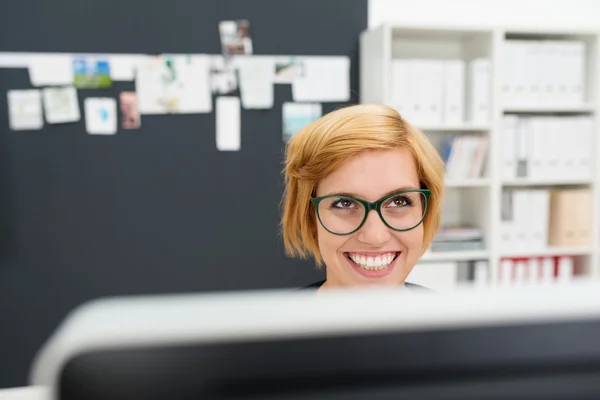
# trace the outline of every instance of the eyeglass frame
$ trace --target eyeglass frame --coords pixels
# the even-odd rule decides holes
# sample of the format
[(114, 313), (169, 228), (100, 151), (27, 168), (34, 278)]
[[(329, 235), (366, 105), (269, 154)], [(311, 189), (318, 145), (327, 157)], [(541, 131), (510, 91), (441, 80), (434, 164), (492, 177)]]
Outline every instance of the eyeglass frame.
[[(350, 196), (336, 195), (330, 195), (318, 197), (311, 197), (311, 203), (314, 205), (318, 220), (322, 227), (329, 233), (340, 236), (346, 236), (355, 233), (363, 226), (366, 221), (370, 211), (376, 210), (382, 222), (389, 228), (398, 232), (404, 232), (412, 230), (416, 228), (423, 223), (428, 211), (431, 192), (429, 189), (410, 189), (392, 193), (387, 195), (380, 199), (374, 202), (368, 202), (368, 201)], [(320, 202), (328, 198), (333, 198), (353, 200), (363, 205), (365, 211), (363, 219), (356, 229), (348, 233), (337, 233), (328, 229), (322, 221), (319, 210), (319, 206)], [(425, 207), (422, 218), (413, 227), (405, 229), (397, 229), (393, 227), (386, 221), (381, 212), (381, 205), (387, 200), (405, 193), (422, 193), (425, 197)]]

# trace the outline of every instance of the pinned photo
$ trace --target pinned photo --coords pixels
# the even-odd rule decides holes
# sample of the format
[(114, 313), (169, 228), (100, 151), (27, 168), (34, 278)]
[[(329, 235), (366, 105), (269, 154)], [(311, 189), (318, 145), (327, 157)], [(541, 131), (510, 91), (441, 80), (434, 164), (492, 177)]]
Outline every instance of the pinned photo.
[(122, 119), (122, 129), (136, 129), (140, 128), (141, 124), (141, 119), (137, 103), (137, 96), (135, 92), (121, 92), (119, 100), (120, 104), (120, 108)]
[(253, 53), (252, 45), (252, 41), (250, 33), (250, 25), (248, 20), (238, 20), (234, 21), (221, 21), (219, 24), (219, 30), (223, 55), (229, 55), (242, 54), (249, 55)]
[(73, 82), (75, 87), (80, 88), (110, 88), (112, 85), (112, 81), (110, 72), (110, 68), (108, 60), (102, 59), (96, 59), (92, 57), (81, 57), (73, 60), (73, 64), (74, 78)]
[(283, 84), (292, 84), (295, 79), (303, 76), (304, 72), (304, 63), (300, 59), (293, 57), (288, 60), (284, 61), (277, 61), (275, 65), (275, 78), (274, 83)]
[(284, 143), (287, 143), (291, 137), (303, 128), (320, 118), (322, 115), (322, 107), (320, 103), (303, 103), (285, 102), (282, 107), (283, 121), (283, 139)]
[(229, 94), (236, 91), (238, 87), (238, 80), (235, 66), (233, 62), (230, 58), (225, 58), (220, 56), (218, 57), (212, 57), (211, 62), (211, 69), (210, 73), (211, 77), (211, 89), (212, 93), (221, 94)]

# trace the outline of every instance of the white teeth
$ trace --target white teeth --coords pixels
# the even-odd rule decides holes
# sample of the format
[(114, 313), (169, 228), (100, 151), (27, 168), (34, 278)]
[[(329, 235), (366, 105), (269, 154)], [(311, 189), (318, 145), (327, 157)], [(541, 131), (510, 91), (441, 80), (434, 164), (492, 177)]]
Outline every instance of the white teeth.
[(349, 254), (349, 257), (358, 265), (362, 268), (369, 270), (378, 270), (382, 269), (386, 267), (393, 261), (395, 257), (395, 253), (388, 253), (373, 257), (369, 257), (357, 254)]

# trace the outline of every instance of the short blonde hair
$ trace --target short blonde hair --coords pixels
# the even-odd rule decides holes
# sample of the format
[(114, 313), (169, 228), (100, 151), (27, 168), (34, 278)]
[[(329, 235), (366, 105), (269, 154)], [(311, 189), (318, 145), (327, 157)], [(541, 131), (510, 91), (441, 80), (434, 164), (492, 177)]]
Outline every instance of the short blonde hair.
[(422, 132), (409, 124), (392, 108), (381, 105), (355, 105), (333, 111), (299, 131), (291, 138), (286, 148), (284, 173), (285, 187), (282, 203), (283, 208), (281, 226), (286, 255), (304, 258), (313, 257), (319, 266), (323, 264), (318, 245), (315, 211), (311, 201), (319, 181), (339, 167), (350, 157), (371, 150), (381, 150), (399, 148), (409, 148), (415, 157), (418, 175), (421, 187), (431, 190), (428, 212), (424, 220), (424, 238), (422, 252), (427, 249), (439, 227), (441, 204), (444, 187), (444, 165), (436, 149)]

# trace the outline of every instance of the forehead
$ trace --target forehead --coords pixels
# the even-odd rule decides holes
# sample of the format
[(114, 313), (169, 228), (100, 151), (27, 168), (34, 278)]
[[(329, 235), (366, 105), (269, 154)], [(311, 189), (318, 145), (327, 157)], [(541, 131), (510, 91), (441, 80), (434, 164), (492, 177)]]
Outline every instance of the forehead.
[(373, 201), (393, 190), (401, 188), (419, 188), (419, 181), (415, 159), (409, 149), (403, 148), (395, 149), (370, 151), (351, 157), (347, 160), (337, 169), (320, 181), (317, 187), (317, 196), (339, 193), (351, 193), (367, 200)]

